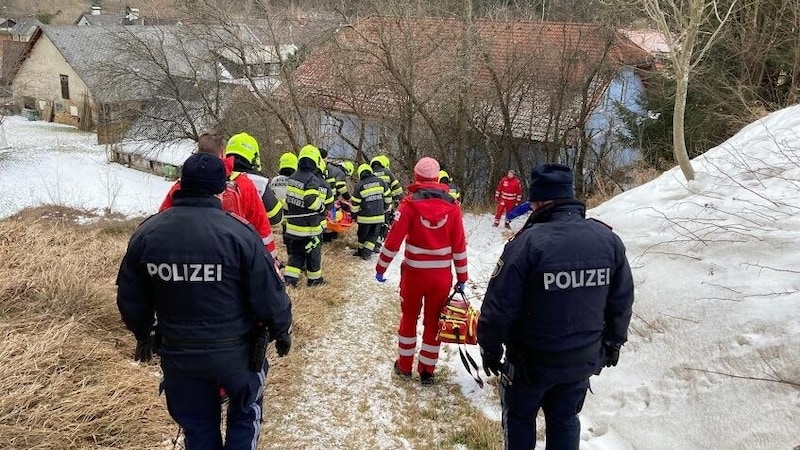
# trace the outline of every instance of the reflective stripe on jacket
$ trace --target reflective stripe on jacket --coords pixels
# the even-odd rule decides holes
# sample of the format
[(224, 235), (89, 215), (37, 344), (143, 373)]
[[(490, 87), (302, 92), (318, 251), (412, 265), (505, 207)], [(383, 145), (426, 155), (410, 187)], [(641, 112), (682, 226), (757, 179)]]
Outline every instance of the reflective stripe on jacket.
[(322, 181), (312, 172), (308, 170), (298, 170), (287, 180), (286, 201), (287, 205), (285, 233), (290, 236), (302, 237), (315, 236), (322, 233), (321, 220), (324, 220), (324, 209), (325, 194), (323, 190)]
[(386, 220), (385, 213), (391, 205), (392, 201), (391, 193), (385, 182), (379, 178), (373, 175), (363, 179), (357, 184), (351, 197), (352, 207), (352, 212), (357, 214), (357, 223), (372, 224), (383, 224)]
[(515, 177), (508, 178), (510, 177), (505, 176), (498, 183), (495, 193), (495, 200), (498, 201), (517, 203), (522, 201), (522, 186), (520, 180)]
[(373, 166), (372, 171), (373, 171), (373, 175), (379, 178), (385, 182), (389, 188), (394, 201), (399, 202), (403, 195), (403, 189), (398, 180), (389, 169), (381, 167)]

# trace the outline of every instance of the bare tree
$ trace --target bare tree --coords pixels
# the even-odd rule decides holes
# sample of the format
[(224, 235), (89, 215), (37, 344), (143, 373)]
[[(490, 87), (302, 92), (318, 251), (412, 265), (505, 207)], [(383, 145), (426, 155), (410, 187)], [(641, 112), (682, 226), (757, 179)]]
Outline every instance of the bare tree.
[[(292, 66), (286, 63), (288, 55), (301, 53), (299, 46), (287, 45), (291, 40), (289, 18), (280, 11), (274, 12), (264, 2), (250, 2), (239, 7), (217, 0), (197, 0), (181, 4), (184, 25), (168, 27), (128, 27), (114, 32), (121, 54), (127, 55), (124, 61), (103, 68), (110, 86), (131, 86), (143, 92), (143, 103), (129, 114), (147, 122), (141, 129), (143, 137), (160, 141), (186, 138), (196, 140), (202, 132), (212, 129), (228, 134), (245, 130), (256, 136), (261, 144), (261, 159), (276, 161), (279, 153), (288, 150), (295, 150), (318, 137), (317, 128), (307, 122), (307, 116), (296, 100), (299, 95), (291, 75)], [(250, 14), (246, 17), (241, 16), (243, 6)]]
[[(679, 165), (686, 180), (694, 179), (694, 170), (691, 164), (686, 147), (684, 123), (688, 90), (691, 75), (712, 45), (730, 17), (736, 5), (736, 0), (731, 0), (726, 9), (716, 0), (642, 0), (640, 4), (646, 13), (665, 37), (670, 49), (669, 57), (677, 85), (673, 119), (673, 151), (675, 160)], [(711, 32), (706, 34), (704, 29), (711, 24)]]

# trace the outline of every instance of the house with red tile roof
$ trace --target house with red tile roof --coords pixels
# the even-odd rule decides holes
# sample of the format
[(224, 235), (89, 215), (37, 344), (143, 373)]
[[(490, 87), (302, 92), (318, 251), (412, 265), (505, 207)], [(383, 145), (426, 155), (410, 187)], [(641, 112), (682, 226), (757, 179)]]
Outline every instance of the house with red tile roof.
[[(319, 134), (309, 137), (336, 157), (367, 159), (382, 149), (387, 149), (401, 161), (406, 154), (411, 160), (425, 153), (476, 172), (506, 170), (509, 166), (526, 170), (538, 160), (568, 160), (574, 156), (564, 149), (581, 145), (586, 148), (594, 135), (603, 134), (587, 128), (598, 105), (615, 105), (605, 97), (614, 91), (630, 104), (636, 100), (628, 94), (642, 89), (635, 70), (651, 65), (653, 57), (619, 32), (599, 24), (510, 21), (479, 19), (468, 25), (459, 19), (370, 17), (342, 29), (331, 41), (314, 49), (293, 74), (294, 100), (305, 106), (310, 123), (319, 124)], [(473, 151), (465, 158), (454, 149), (459, 146), (448, 136), (457, 124), (455, 117), (465, 117)], [(621, 88), (625, 85), (637, 85), (637, 89)]]

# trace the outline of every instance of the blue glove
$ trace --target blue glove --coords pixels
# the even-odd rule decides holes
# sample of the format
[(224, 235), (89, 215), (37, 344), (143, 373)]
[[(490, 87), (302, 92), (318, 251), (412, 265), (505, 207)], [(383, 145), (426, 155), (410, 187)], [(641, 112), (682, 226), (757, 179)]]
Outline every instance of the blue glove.
[(526, 201), (518, 205), (506, 214), (506, 218), (509, 222), (515, 218), (525, 214), (531, 211), (531, 207), (530, 202)]
[(455, 292), (463, 294), (464, 293), (465, 283), (463, 282), (457, 282), (454, 288)]
[(383, 283), (387, 281), (384, 277), (382, 273), (378, 273), (376, 272), (375, 278), (378, 282)]

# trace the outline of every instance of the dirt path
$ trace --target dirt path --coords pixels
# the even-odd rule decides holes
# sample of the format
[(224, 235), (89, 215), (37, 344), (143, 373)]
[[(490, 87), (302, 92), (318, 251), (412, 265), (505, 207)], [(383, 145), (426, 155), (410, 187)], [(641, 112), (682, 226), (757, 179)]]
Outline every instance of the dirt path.
[(299, 353), (306, 363), (302, 375), (296, 378), (299, 384), (290, 398), (267, 397), (265, 408), (265, 423), (261, 448), (331, 449), (375, 449), (452, 448), (458, 439), (448, 428), (452, 421), (474, 413), (455, 386), (446, 381), (446, 376), (440, 377), (441, 382), (431, 387), (422, 387), (416, 377), (410, 381), (398, 378), (391, 372), (396, 353), (396, 323), (399, 313), (397, 287), (392, 284), (379, 285), (367, 276), (373, 269), (373, 263), (355, 263), (351, 300), (336, 308), (329, 320), (330, 329), (323, 337), (304, 347)]

